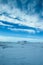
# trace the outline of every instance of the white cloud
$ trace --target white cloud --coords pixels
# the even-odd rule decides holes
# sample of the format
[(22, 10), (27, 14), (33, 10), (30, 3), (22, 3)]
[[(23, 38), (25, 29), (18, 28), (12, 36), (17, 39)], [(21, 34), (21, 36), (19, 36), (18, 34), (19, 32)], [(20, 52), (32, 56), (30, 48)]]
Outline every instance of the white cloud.
[(0, 13), (6, 12), (11, 13), (10, 11), (10, 7), (8, 5), (0, 4)]
[(23, 29), (17, 28), (19, 29), (15, 28), (7, 28), (13, 31), (22, 31), (34, 34), (37, 32), (37, 33), (41, 32), (38, 30), (36, 31), (32, 29)]
[[(33, 27), (38, 28), (43, 30), (43, 21), (42, 23), (43, 20), (39, 19), (38, 15), (37, 14), (33, 15), (28, 15), (23, 12), (17, 8), (14, 7), (12, 10), (8, 5), (2, 5), (4, 4), (0, 5), (1, 6), (0, 10), (0, 14), (1, 12), (5, 12), (9, 13), (9, 16), (13, 17), (11, 18), (10, 18), (4, 15), (0, 16), (0, 20), (7, 21), (11, 23), (16, 23), (20, 25), (23, 25)], [(15, 17), (19, 17), (22, 21), (15, 19), (12, 18), (17, 18)], [(3, 8), (3, 6), (4, 6), (4, 7)]]
[(1, 21), (0, 24), (0, 25), (5, 26), (13, 27), (12, 26), (12, 25), (2, 23)]
[[(20, 19), (24, 18), (22, 19), (25, 21), (22, 21), (15, 19), (10, 18), (6, 16), (2, 15), (1, 17), (0, 15), (0, 20), (6, 21), (12, 23), (16, 23), (22, 25), (33, 27), (41, 29), (43, 29), (43, 21), (42, 23), (43, 20), (41, 21), (38, 17), (37, 15), (29, 16), (31, 15), (27, 15), (23, 16), (23, 14)], [(16, 16), (15, 17), (16, 19)]]

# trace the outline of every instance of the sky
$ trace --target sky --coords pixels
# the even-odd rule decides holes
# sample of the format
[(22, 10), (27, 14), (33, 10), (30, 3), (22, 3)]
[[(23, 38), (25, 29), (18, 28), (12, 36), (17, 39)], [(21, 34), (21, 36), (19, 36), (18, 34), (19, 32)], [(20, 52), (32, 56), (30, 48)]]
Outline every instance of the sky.
[[(9, 41), (11, 39), (15, 40), (14, 39), (16, 38), (17, 40), (18, 38), (23, 40), (23, 39), (27, 40), (27, 39), (31, 40), (30, 39), (35, 41), (36, 38), (38, 42), (39, 40), (42, 41), (43, 41), (43, 0), (0, 0), (0, 40), (1, 40), (5, 39), (6, 41), (9, 36)], [(13, 37), (14, 38), (12, 38), (12, 37)]]

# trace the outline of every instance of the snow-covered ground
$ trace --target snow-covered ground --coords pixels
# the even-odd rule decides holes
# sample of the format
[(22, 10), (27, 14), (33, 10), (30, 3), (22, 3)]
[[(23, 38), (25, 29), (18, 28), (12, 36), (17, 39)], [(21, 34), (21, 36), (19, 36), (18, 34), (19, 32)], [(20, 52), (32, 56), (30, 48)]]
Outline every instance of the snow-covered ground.
[(22, 43), (18, 43), (20, 42), (16, 43), (8, 43), (10, 42), (4, 43), (5, 42), (1, 43), (0, 41), (0, 65), (43, 65), (43, 43), (26, 43), (28, 44), (24, 43), (26, 44)]

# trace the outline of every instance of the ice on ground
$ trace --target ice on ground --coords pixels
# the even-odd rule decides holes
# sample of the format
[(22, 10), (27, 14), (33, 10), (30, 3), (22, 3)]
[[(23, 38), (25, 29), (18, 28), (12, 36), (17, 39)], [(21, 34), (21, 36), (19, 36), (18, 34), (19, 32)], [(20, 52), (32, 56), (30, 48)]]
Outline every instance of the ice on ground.
[(17, 43), (13, 42), (14, 43), (10, 42), (0, 42), (0, 65), (43, 65), (43, 43), (36, 43), (24, 42), (26, 43), (22, 42), (15, 42)]

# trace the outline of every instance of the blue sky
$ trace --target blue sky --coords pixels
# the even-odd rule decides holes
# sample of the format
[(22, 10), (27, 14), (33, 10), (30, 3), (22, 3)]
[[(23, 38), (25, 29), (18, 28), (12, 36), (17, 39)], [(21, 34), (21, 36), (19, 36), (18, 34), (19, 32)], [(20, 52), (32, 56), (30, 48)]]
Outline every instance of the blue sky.
[[(14, 37), (21, 38), (23, 39), (24, 38), (30, 39), (31, 38), (32, 39), (43, 40), (43, 0), (0, 0), (0, 39), (2, 39), (4, 36), (4, 38), (7, 37), (11, 37), (16, 38)], [(2, 38), (1, 37), (2, 35)]]

